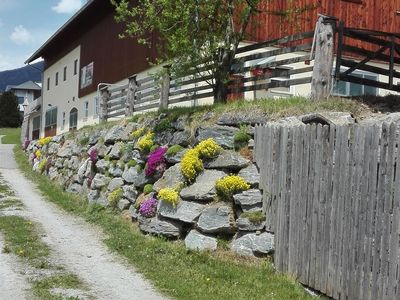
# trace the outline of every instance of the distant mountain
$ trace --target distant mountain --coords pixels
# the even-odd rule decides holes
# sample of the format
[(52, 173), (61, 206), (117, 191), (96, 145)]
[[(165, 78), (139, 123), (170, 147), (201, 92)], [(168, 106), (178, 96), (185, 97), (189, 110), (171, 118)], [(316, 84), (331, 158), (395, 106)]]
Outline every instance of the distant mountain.
[(9, 70), (0, 72), (0, 92), (5, 90), (7, 85), (18, 85), (27, 81), (31, 80), (37, 82), (41, 82), (42, 78), (41, 76), (44, 66), (43, 61), (37, 63), (13, 70)]

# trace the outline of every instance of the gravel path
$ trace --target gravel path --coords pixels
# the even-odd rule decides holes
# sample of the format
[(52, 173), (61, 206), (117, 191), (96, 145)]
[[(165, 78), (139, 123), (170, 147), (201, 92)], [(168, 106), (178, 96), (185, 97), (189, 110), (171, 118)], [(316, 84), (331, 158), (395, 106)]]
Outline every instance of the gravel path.
[[(21, 199), (26, 207), (27, 218), (40, 224), (44, 232), (43, 241), (48, 244), (61, 264), (67, 266), (68, 270), (80, 277), (88, 286), (91, 293), (96, 295), (96, 299), (111, 299), (115, 300), (124, 299), (147, 299), (151, 300), (164, 299), (143, 277), (121, 259), (107, 250), (102, 242), (104, 237), (100, 231), (81, 219), (62, 212), (53, 204), (45, 201), (34, 185), (24, 177), (16, 167), (12, 151), (12, 145), (0, 145), (0, 172), (5, 180), (16, 193), (17, 197)], [(4, 292), (8, 293), (7, 289), (1, 288), (3, 281), (0, 285), (0, 299), (19, 299), (16, 291), (15, 297), (9, 297)], [(0, 255), (0, 276), (3, 277), (3, 272), (9, 272)], [(13, 282), (8, 286), (14, 286)], [(15, 284), (19, 283), (16, 278)]]

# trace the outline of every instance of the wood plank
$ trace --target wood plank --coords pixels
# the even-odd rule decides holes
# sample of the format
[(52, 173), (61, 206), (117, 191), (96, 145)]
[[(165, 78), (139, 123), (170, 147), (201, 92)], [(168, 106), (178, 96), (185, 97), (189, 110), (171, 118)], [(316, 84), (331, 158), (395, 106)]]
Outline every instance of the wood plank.
[(339, 80), (348, 82), (355, 83), (363, 85), (367, 85), (373, 87), (381, 88), (395, 91), (400, 92), (400, 86), (395, 85), (392, 87), (391, 88), (389, 84), (378, 81), (372, 80), (369, 79), (356, 77), (348, 75), (344, 76), (340, 75)]
[(127, 90), (128, 88), (128, 84), (120, 86), (117, 87), (109, 88), (108, 87), (108, 91), (112, 94), (112, 93), (116, 93), (120, 91)]
[(121, 116), (125, 116), (125, 110), (119, 110), (117, 111), (112, 113), (106, 116), (109, 118), (117, 117)]
[[(370, 72), (383, 75), (388, 76), (390, 75), (390, 71), (386, 68), (382, 68), (374, 66), (368, 65), (357, 66), (357, 70), (361, 70)], [(352, 60), (342, 59), (342, 66), (351, 67), (353, 67), (357, 65), (357, 62)], [(394, 77), (399, 78), (400, 78), (400, 72), (394, 71), (393, 74)]]
[(149, 105), (144, 105), (137, 107), (135, 107), (135, 112), (147, 110), (155, 108), (158, 108), (159, 107), (159, 103), (157, 102), (158, 103), (147, 104)]
[(152, 76), (148, 76), (150, 77), (145, 77), (141, 79), (139, 79), (138, 78), (137, 83), (139, 86), (152, 81), (155, 81), (155, 78)]
[(234, 91), (243, 92), (258, 90), (267, 89), (279, 87), (288, 87), (297, 85), (310, 83), (312, 79), (311, 77), (306, 77), (304, 78), (290, 79), (282, 81), (274, 80), (268, 83), (259, 84), (255, 84), (247, 86), (242, 87), (238, 89), (234, 89), (236, 90)]
[(189, 96), (180, 97), (175, 99), (169, 99), (168, 104), (174, 104), (189, 101), (197, 99), (207, 98), (215, 96), (213, 92), (207, 92), (205, 93), (200, 93), (195, 95)]
[[(361, 48), (344, 44), (343, 45), (343, 51), (348, 52), (354, 53), (355, 54), (368, 56), (374, 53), (375, 52), (371, 51)], [(390, 55), (380, 54), (376, 56), (376, 59), (386, 62), (390, 61)], [(398, 64), (400, 63), (400, 58), (395, 58), (394, 61), (397, 65)]]
[(185, 94), (187, 94), (200, 91), (206, 90), (213, 89), (213, 86), (207, 85), (203, 85), (205, 86), (199, 86), (191, 88), (180, 90), (178, 90), (173, 92), (169, 92), (169, 96), (175, 96)]
[(159, 95), (161, 91), (161, 89), (160, 88), (156, 88), (151, 90), (150, 90), (146, 92), (138, 92), (136, 93), (136, 97), (139, 99), (143, 99), (150, 96)]
[(173, 89), (177, 87), (181, 87), (183, 86), (192, 84), (200, 82), (205, 82), (213, 79), (215, 77), (212, 75), (199, 75), (195, 78), (189, 79), (185, 79), (188, 77), (179, 78), (175, 79), (174, 78), (170, 86), (171, 89)]

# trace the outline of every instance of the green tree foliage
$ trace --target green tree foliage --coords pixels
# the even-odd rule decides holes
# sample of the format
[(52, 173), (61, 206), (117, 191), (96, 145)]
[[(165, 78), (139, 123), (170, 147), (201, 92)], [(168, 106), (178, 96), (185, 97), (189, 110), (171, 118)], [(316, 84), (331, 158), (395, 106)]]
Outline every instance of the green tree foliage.
[[(143, 0), (139, 1), (121, 0), (110, 0), (116, 8), (116, 20), (126, 25), (121, 37), (136, 37), (142, 44), (151, 44), (158, 47), (158, 63), (166, 63), (171, 65), (170, 73), (174, 76), (180, 77), (190, 74), (210, 75), (211, 81), (214, 91), (214, 98), (216, 102), (225, 102), (228, 90), (229, 73), (232, 65), (240, 42), (245, 39), (249, 26), (256, 20), (255, 15), (262, 13), (273, 14), (286, 18), (294, 13), (303, 13), (298, 9), (293, 9), (297, 1), (288, 0), (287, 9), (283, 11), (264, 11), (265, 4), (276, 0)], [(204, 74), (204, 70), (209, 70), (208, 74)], [(160, 37), (155, 40), (154, 35)]]
[(21, 124), (21, 118), (20, 113), (18, 108), (18, 104), (17, 97), (11, 92), (4, 92), (0, 98), (0, 127), (19, 127)]

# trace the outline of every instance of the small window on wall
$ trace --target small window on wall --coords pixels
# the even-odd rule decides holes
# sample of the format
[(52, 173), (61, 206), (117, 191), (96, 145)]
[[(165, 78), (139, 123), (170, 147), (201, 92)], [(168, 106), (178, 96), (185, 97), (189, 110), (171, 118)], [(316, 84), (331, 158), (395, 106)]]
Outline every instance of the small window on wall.
[(64, 130), (66, 121), (66, 114), (64, 111), (62, 114), (62, 121), (61, 130)]
[(76, 75), (78, 71), (78, 62), (77, 58), (74, 62), (74, 75)]
[(93, 69), (94, 67), (93, 62), (85, 66), (81, 69), (81, 89), (91, 85), (93, 82)]
[(86, 101), (84, 103), (84, 117), (83, 121), (87, 121), (89, 113), (89, 103), (90, 102)]
[(76, 108), (72, 108), (74, 109), (71, 109), (69, 119), (69, 131), (76, 130), (77, 128), (78, 114), (78, 110)]
[[(352, 83), (343, 81), (338, 81), (335, 86), (334, 89), (333, 94), (337, 96), (342, 96), (347, 97), (352, 96), (371, 95), (376, 96), (377, 94), (377, 89), (378, 88), (365, 85), (361, 85), (356, 83)], [(356, 77), (377, 81), (378, 79), (377, 75), (361, 73), (356, 73), (354, 72), (349, 75)]]
[(97, 118), (99, 115), (100, 111), (100, 107), (99, 98), (96, 96), (94, 99), (94, 114), (93, 118)]
[(59, 85), (58, 84), (58, 72), (56, 72), (55, 77), (55, 86)]
[(63, 81), (66, 81), (67, 77), (67, 67), (65, 66), (63, 70)]
[(47, 90), (51, 89), (50, 88), (50, 78), (47, 78)]
[(40, 126), (41, 120), (40, 116), (36, 116), (38, 117), (34, 117), (32, 121), (32, 140), (36, 140), (39, 139), (40, 133)]

